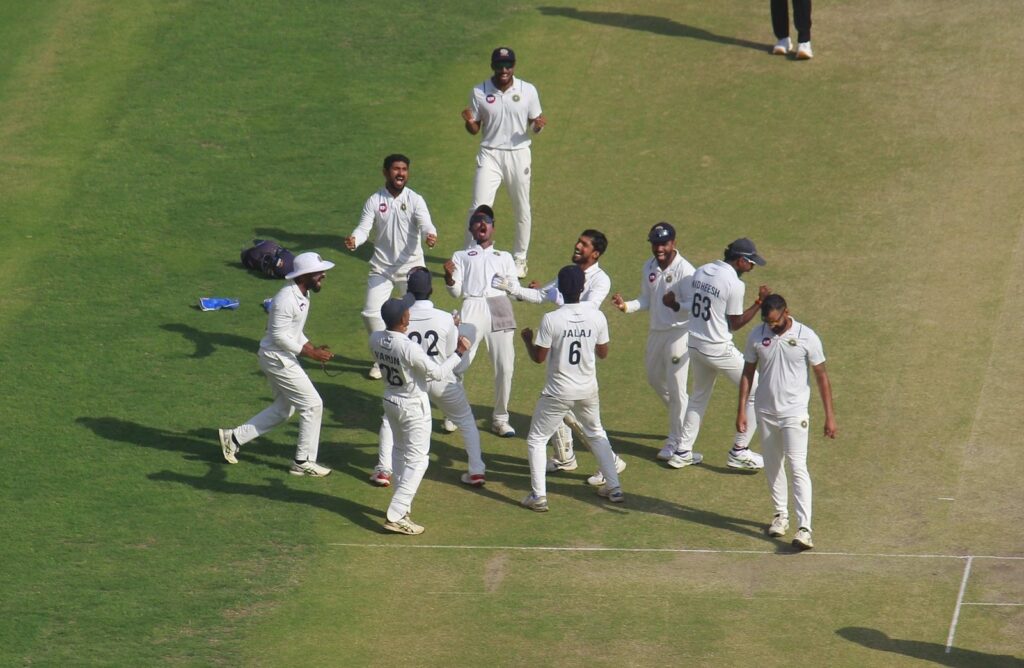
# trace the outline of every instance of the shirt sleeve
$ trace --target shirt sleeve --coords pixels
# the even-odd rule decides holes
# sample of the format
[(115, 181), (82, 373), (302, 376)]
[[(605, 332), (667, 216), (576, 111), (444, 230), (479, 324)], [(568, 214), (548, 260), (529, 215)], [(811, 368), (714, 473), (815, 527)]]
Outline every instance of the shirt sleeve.
[(532, 94), (530, 97), (530, 102), (528, 112), (528, 119), (535, 119), (542, 115), (542, 110), (538, 92), (535, 86), (531, 84)]
[(811, 366), (816, 366), (825, 362), (825, 356), (822, 343), (820, 339), (816, 333), (808, 328), (808, 335), (806, 347), (808, 361)]
[(602, 271), (592, 276), (590, 285), (585, 286), (588, 291), (587, 302), (590, 302), (599, 308), (611, 290), (611, 282), (606, 273)]
[(726, 306), (726, 315), (742, 315), (744, 311), (745, 284), (741, 281), (737, 281), (730, 290)]
[(596, 343), (600, 345), (608, 344), (610, 340), (607, 319), (601, 311), (595, 311), (597, 318), (596, 337)]
[(748, 337), (744, 350), (744, 360), (748, 363), (758, 363), (757, 350), (757, 344), (758, 346), (762, 337), (763, 339), (763, 330), (762, 326), (758, 326), (751, 331)]
[(364, 204), (357, 227), (350, 235), (355, 238), (355, 244), (357, 248), (368, 239), (376, 213), (374, 206), (372, 195)]
[(437, 231), (432, 221), (425, 199), (421, 196), (417, 195), (416, 205), (414, 215), (414, 220), (419, 226), (421, 238), (425, 238), (429, 234), (437, 235)]
[(463, 266), (462, 257), (458, 252), (452, 257), (452, 261), (455, 265), (455, 269), (452, 273), (453, 285), (446, 285), (446, 289), (451, 296), (457, 299), (462, 297), (462, 280)]
[(645, 272), (641, 279), (640, 293), (636, 299), (626, 303), (626, 312), (630, 313), (643, 310), (649, 310), (650, 304), (650, 297), (651, 283), (648, 279), (647, 272), (647, 267), (645, 264), (644, 269)]
[(550, 314), (546, 314), (542, 319), (541, 323), (534, 341), (535, 346), (550, 349), (552, 344), (553, 335)]
[(468, 105), (474, 117), (478, 122), (481, 121), (480, 116), (479, 100), (477, 94), (477, 88), (473, 88), (470, 92)]

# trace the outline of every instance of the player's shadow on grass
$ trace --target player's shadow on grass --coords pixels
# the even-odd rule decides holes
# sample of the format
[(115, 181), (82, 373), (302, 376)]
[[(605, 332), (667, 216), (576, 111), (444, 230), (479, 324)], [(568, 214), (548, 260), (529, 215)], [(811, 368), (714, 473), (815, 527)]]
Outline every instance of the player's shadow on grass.
[[(161, 471), (147, 475), (150, 480), (161, 482), (172, 482), (187, 485), (199, 490), (214, 492), (220, 494), (236, 494), (252, 496), (275, 502), (296, 504), (307, 507), (317, 508), (343, 516), (354, 524), (379, 533), (384, 512), (378, 509), (369, 507), (341, 497), (326, 493), (291, 487), (285, 484), (285, 478), (267, 478), (265, 486), (244, 482), (227, 481), (224, 467), (216, 467), (210, 469), (205, 475), (193, 476), (171, 471)], [(326, 484), (329, 479), (321, 481), (313, 481), (314, 484)]]
[(179, 334), (195, 346), (195, 350), (189, 357), (196, 358), (210, 357), (219, 347), (230, 347), (254, 353), (258, 350), (259, 344), (258, 340), (251, 338), (228, 333), (203, 331), (182, 323), (167, 323), (160, 326), (163, 330)]
[[(346, 248), (344, 242), (346, 236), (334, 234), (313, 234), (289, 231), (278, 228), (256, 228), (254, 232), (255, 238), (273, 239), (297, 255), (302, 252), (311, 251), (321, 251), (325, 249), (330, 249), (347, 254), (352, 254)], [(372, 254), (372, 245), (368, 245), (370, 249)], [(365, 259), (370, 259), (368, 254)]]
[(946, 653), (943, 644), (896, 638), (892, 638), (880, 630), (861, 627), (844, 627), (835, 632), (840, 636), (870, 649), (897, 654), (933, 662), (942, 666), (961, 667), (974, 666), (988, 668), (1021, 668), (1024, 664), (1024, 660), (1008, 655), (996, 655), (953, 647), (950, 653)]
[(720, 35), (664, 17), (629, 13), (594, 11), (582, 11), (573, 7), (539, 6), (538, 11), (547, 16), (559, 16), (601, 25), (647, 32), (666, 36), (687, 38), (757, 50), (765, 53), (769, 53), (765, 44), (728, 36)]

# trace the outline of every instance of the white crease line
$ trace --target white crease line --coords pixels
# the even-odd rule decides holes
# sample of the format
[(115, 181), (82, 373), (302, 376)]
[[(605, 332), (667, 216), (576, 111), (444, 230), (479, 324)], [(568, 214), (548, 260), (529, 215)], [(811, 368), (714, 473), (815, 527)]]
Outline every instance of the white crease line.
[(945, 653), (948, 654), (951, 652), (953, 640), (957, 626), (964, 595), (971, 569), (973, 558), (968, 556), (966, 562), (962, 579), (949, 631), (945, 648)]
[(387, 544), (353, 543), (328, 543), (327, 546), (367, 548), (416, 549), (460, 550), (493, 550), (555, 552), (614, 552), (637, 553), (675, 553), (789, 556), (800, 554), (807, 557), (822, 556), (935, 559), (959, 559), (963, 560), (980, 559), (1007, 560), (1024, 560), (1023, 556), (923, 554), (829, 552), (785, 552), (754, 550), (739, 550), (700, 548), (627, 548), (605, 547), (586, 547), (479, 545), (449, 545), (401, 543)]

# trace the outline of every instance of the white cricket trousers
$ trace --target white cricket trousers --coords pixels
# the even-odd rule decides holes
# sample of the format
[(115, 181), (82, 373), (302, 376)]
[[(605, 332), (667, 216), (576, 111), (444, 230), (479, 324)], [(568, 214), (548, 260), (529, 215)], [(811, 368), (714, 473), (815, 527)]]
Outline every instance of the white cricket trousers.
[(391, 296), (397, 290), (398, 295), (405, 295), (407, 288), (407, 273), (403, 271), (399, 273), (386, 275), (378, 272), (370, 272), (368, 279), (365, 303), (361, 314), (368, 334), (385, 329), (385, 324), (381, 317), (381, 307)]
[(645, 358), (647, 376), (649, 384), (668, 409), (668, 435), (664, 444), (673, 446), (676, 450), (680, 449), (684, 415), (688, 403), (687, 386), (687, 375), (689, 363), (688, 333), (685, 327), (665, 330), (651, 330), (648, 337)]
[(431, 419), (430, 407), (427, 396), (424, 392), (421, 396), (406, 399), (385, 397), (383, 401), (385, 418), (389, 423), (394, 436), (393, 477), (394, 491), (386, 515), (388, 521), (397, 521), (409, 513), (413, 500), (427, 468), (430, 441)]
[(565, 417), (571, 413), (578, 421), (610, 489), (621, 486), (615, 466), (615, 457), (605, 431), (601, 424), (599, 394), (581, 400), (568, 400), (547, 396), (542, 394), (536, 404), (532, 418), (527, 440), (532, 492), (537, 497), (546, 496), (546, 444), (562, 424)]
[[(531, 152), (529, 147), (515, 150), (494, 149), (481, 147), (477, 156), (477, 166), (474, 179), (473, 198), (470, 214), (481, 204), (492, 206), (499, 187), (504, 181), (511, 201), (515, 230), (512, 252), (514, 259), (526, 261), (531, 235), (532, 218), (530, 200), (531, 174)], [(467, 230), (467, 245), (473, 241)]]
[(467, 297), (463, 302), (460, 312), (461, 323), (459, 327), (460, 335), (468, 337), (473, 344), (458, 366), (461, 372), (468, 369), (476, 355), (481, 341), (485, 341), (494, 371), (494, 389), (495, 395), (492, 422), (508, 422), (509, 418), (508, 406), (510, 398), (515, 359), (514, 336), (516, 330), (491, 331), (491, 322), (490, 311), (485, 298)]
[[(690, 359), (690, 370), (693, 378), (692, 391), (688, 399), (680, 443), (677, 450), (692, 450), (700, 429), (702, 419), (709, 403), (718, 375), (723, 375), (738, 387), (744, 366), (743, 356), (731, 341), (713, 347), (707, 346), (704, 351), (691, 347), (689, 351)], [(735, 432), (734, 445), (741, 447), (748, 447), (756, 429), (756, 425), (751, 425), (746, 432)], [(754, 400), (758, 379), (756, 371), (747, 406), (748, 415), (754, 415)]]
[[(468, 470), (471, 475), (485, 474), (485, 467), (482, 457), (479, 431), (461, 381), (432, 381), (428, 383), (428, 395), (431, 402), (459, 427), (468, 459)], [(386, 417), (382, 421), (379, 436), (378, 466), (388, 470), (393, 470), (392, 461), (393, 456), (394, 436), (389, 422)]]
[(297, 411), (299, 415), (298, 442), (295, 457), (297, 461), (317, 461), (323, 406), (323, 402), (308, 376), (294, 356), (260, 348), (258, 355), (259, 366), (267, 378), (274, 400), (272, 404), (240, 426), (234, 429), (234, 438), (242, 445), (269, 431), (286, 420)]
[(784, 464), (788, 464), (792, 478), (792, 489), (798, 526), (811, 530), (812, 512), (812, 484), (807, 465), (807, 455), (809, 420), (808, 416), (796, 417), (779, 417), (757, 412), (757, 420), (761, 429), (762, 452), (764, 460), (764, 469), (774, 507), (774, 513), (788, 517), (788, 482)]

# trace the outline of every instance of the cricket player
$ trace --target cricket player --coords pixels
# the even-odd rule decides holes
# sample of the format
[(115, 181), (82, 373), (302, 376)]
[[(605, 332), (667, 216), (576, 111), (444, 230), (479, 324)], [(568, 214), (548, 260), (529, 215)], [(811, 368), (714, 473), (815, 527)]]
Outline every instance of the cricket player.
[(460, 336), (453, 355), (438, 364), (429, 357), (422, 347), (408, 336), (410, 317), (409, 311), (415, 300), (414, 294), (407, 294), (401, 299), (389, 299), (381, 306), (381, 316), (387, 329), (370, 335), (370, 351), (380, 367), (385, 388), (383, 398), (384, 412), (394, 438), (394, 473), (395, 489), (386, 514), (385, 530), (412, 535), (423, 533), (424, 528), (410, 518), (411, 504), (428, 465), (431, 424), (431, 414), (427, 391), (428, 382), (442, 380), (449, 376), (469, 346), (469, 341)]
[[(596, 229), (586, 229), (579, 235), (570, 260), (583, 270), (585, 278), (584, 290), (580, 298), (580, 304), (589, 304), (598, 309), (611, 290), (611, 279), (598, 264), (607, 249), (607, 237)], [(584, 439), (580, 425), (569, 412), (552, 439), (556, 455), (547, 461), (547, 471), (574, 471), (578, 466), (573, 448), (572, 431)], [(557, 278), (542, 287), (537, 281), (531, 281), (529, 287), (523, 289), (514, 278), (495, 276), (494, 286), (504, 290), (518, 300), (538, 304), (548, 301), (560, 306), (564, 303), (557, 287)], [(587, 479), (588, 484), (600, 487), (607, 482), (600, 470)], [(617, 473), (623, 473), (627, 463), (616, 455), (615, 462)]]
[(449, 294), (457, 299), (463, 299), (460, 311), (460, 332), (472, 342), (464, 368), (469, 368), (482, 340), (486, 343), (495, 373), (495, 403), (492, 416), (491, 431), (502, 437), (515, 437), (515, 432), (509, 423), (508, 407), (514, 368), (514, 334), (516, 326), (511, 302), (505, 292), (491, 286), (495, 275), (515, 275), (515, 265), (511, 255), (495, 249), (493, 244), (494, 220), (489, 207), (482, 207), (470, 217), (469, 228), (474, 240), (473, 245), (454, 254), (453, 258), (445, 263), (445, 281)]
[[(758, 298), (748, 307), (744, 308), (745, 285), (741, 275), (767, 263), (750, 239), (742, 238), (734, 241), (725, 248), (724, 259), (700, 266), (691, 278), (673, 287), (664, 297), (664, 305), (676, 311), (687, 308), (690, 312), (688, 345), (693, 383), (687, 406), (678, 450), (684, 453), (692, 451), (717, 378), (720, 373), (737, 386), (744, 366), (743, 356), (733, 344), (732, 332), (742, 328), (759, 313), (763, 298), (772, 292), (766, 285), (760, 285)], [(737, 432), (727, 459), (727, 466), (734, 469), (759, 470), (764, 466), (761, 456), (748, 448), (755, 430), (753, 425), (745, 432)], [(674, 455), (667, 462), (669, 467), (680, 468), (686, 464)], [(757, 380), (755, 375), (750, 400), (752, 403)]]
[(675, 311), (663, 306), (664, 295), (672, 288), (693, 275), (694, 267), (679, 254), (675, 246), (676, 232), (673, 226), (666, 222), (660, 222), (651, 228), (648, 237), (653, 255), (644, 265), (640, 293), (637, 299), (626, 302), (618, 292), (613, 295), (612, 302), (621, 311), (628, 314), (642, 310), (649, 311), (649, 330), (645, 359), (648, 382), (668, 409), (668, 435), (658, 455), (658, 459), (667, 460), (677, 453), (684, 465), (699, 464), (703, 456), (694, 452), (677, 452), (681, 441), (683, 418), (688, 399), (686, 388), (689, 357), (687, 342), (687, 323), (690, 313), (686, 308)]
[(581, 425), (607, 483), (598, 489), (598, 494), (614, 503), (622, 503), (625, 499), (619, 483), (614, 454), (600, 420), (600, 405), (596, 372), (596, 358), (607, 358), (609, 338), (606, 318), (600, 310), (579, 302), (585, 283), (584, 271), (577, 265), (568, 265), (558, 273), (558, 289), (564, 301), (562, 306), (542, 318), (536, 337), (530, 328), (523, 328), (521, 335), (531, 359), (537, 363), (547, 362), (547, 380), (535, 407), (527, 440), (532, 492), (521, 501), (524, 507), (539, 512), (547, 512), (545, 445), (562, 423), (567, 414), (573, 413)]
[[(430, 298), (433, 291), (430, 271), (425, 267), (414, 267), (408, 274), (408, 291), (416, 300), (409, 309), (409, 324), (406, 335), (421, 347), (428, 357), (437, 364), (455, 355), (458, 333), (452, 314), (434, 307)], [(469, 462), (469, 470), (460, 477), (461, 481), (469, 486), (482, 487), (485, 483), (485, 466), (482, 459), (479, 432), (461, 380), (460, 370), (457, 365), (452, 374), (440, 380), (428, 381), (427, 392), (431, 402), (443, 412), (461, 431)], [(391, 485), (392, 465), (393, 435), (390, 423), (385, 417), (380, 432), (378, 464), (369, 480), (379, 486), (385, 487)]]
[[(380, 307), (396, 288), (399, 294), (404, 294), (406, 276), (409, 269), (424, 264), (421, 238), (431, 249), (437, 243), (437, 232), (424, 199), (407, 185), (410, 162), (409, 158), (401, 154), (391, 154), (384, 159), (383, 170), (385, 185), (365, 201), (358, 225), (351, 235), (345, 239), (345, 246), (353, 252), (373, 235), (374, 253), (369, 262), (370, 266), (365, 304), (362, 315), (368, 334), (385, 329), (380, 317)], [(381, 377), (378, 365), (374, 364), (367, 375), (376, 380)]]
[(542, 112), (538, 92), (533, 85), (514, 76), (516, 57), (514, 51), (507, 47), (498, 47), (492, 52), (491, 65), (493, 75), (471, 90), (468, 106), (461, 112), (465, 127), (471, 135), (482, 134), (474, 178), (472, 212), (482, 203), (492, 207), (498, 187), (505, 182), (510, 197), (516, 227), (513, 248), (513, 252), (518, 278), (524, 278), (528, 270), (527, 257), (531, 231), (531, 208), (530, 201), (531, 169), (530, 130), (536, 135), (547, 125)]
[(304, 252), (294, 258), (293, 271), (285, 276), (289, 283), (274, 296), (270, 307), (266, 332), (260, 343), (258, 354), (259, 367), (268, 380), (274, 399), (272, 404), (240, 426), (230, 429), (219, 429), (219, 439), (224, 459), (230, 464), (238, 464), (237, 454), (240, 447), (284, 422), (295, 412), (299, 412), (298, 442), (295, 456), (288, 472), (300, 476), (323, 477), (331, 474), (331, 469), (317, 463), (323, 404), (320, 396), (297, 359), (301, 355), (322, 363), (334, 358), (326, 346), (314, 347), (302, 331), (310, 310), (310, 292), (320, 292), (327, 271), (336, 265), (313, 252)]
[(752, 329), (744, 350), (745, 364), (740, 382), (736, 429), (743, 434), (749, 427), (748, 398), (754, 383), (755, 369), (761, 373), (754, 401), (756, 419), (760, 427), (766, 477), (775, 509), (773, 518), (767, 529), (768, 536), (782, 537), (789, 529), (786, 462), (790, 469), (798, 527), (792, 543), (798, 550), (812, 549), (812, 483), (807, 467), (809, 417), (808, 408), (810, 396), (809, 371), (813, 371), (823, 403), (825, 415), (824, 436), (831, 439), (836, 437), (837, 429), (830, 382), (825, 365), (825, 357), (820, 339), (812, 329), (791, 317), (785, 299), (776, 293), (765, 297), (760, 308), (763, 324)]

